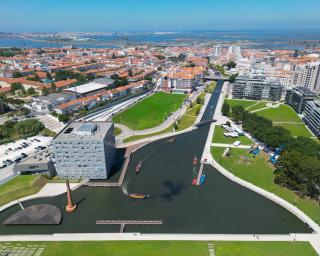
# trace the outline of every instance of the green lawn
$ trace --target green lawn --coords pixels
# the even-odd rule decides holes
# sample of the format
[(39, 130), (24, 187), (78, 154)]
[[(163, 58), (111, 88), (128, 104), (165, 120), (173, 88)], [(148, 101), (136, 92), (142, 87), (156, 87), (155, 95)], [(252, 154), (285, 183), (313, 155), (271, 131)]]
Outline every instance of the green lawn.
[(298, 136), (313, 137), (314, 135), (306, 128), (304, 124), (276, 124), (275, 122), (274, 126), (280, 126), (290, 131), (291, 135), (294, 136)]
[(245, 109), (257, 103), (257, 101), (253, 100), (248, 100), (232, 99), (226, 99), (225, 101), (228, 103), (231, 108), (237, 105), (239, 105), (243, 107)]
[(20, 242), (0, 243), (0, 249), (2, 246), (19, 247), (39, 246), (44, 248), (42, 256), (73, 255), (100, 256), (160, 256), (166, 255), (169, 256), (208, 256), (208, 243), (213, 244), (216, 256), (316, 256), (317, 254), (309, 243), (305, 242), (217, 242), (195, 241), (82, 241), (78, 242)]
[(290, 106), (284, 105), (280, 105), (280, 107), (278, 108), (271, 108), (264, 110), (256, 112), (258, 115), (266, 118), (274, 122), (297, 122), (302, 123), (302, 121), (296, 113)]
[(191, 109), (187, 110), (185, 114), (180, 118), (178, 124), (177, 123), (178, 129), (175, 131), (180, 131), (185, 129), (188, 128), (193, 125), (197, 117), (197, 111), (200, 111), (202, 106), (203, 105), (198, 104)]
[(267, 107), (266, 104), (269, 102), (267, 101), (262, 101), (260, 102), (259, 102), (255, 105), (250, 106), (250, 107), (246, 109), (251, 112), (253, 111)]
[(164, 122), (166, 117), (171, 113), (177, 110), (181, 105), (184, 100), (187, 96), (179, 94), (169, 94), (160, 92), (153, 95), (138, 103), (132, 107), (117, 115), (113, 118), (114, 122), (123, 124), (134, 130), (141, 130), (150, 128), (155, 127), (159, 125)]
[(37, 193), (47, 182), (47, 179), (39, 175), (25, 175), (23, 176), (18, 176), (2, 185), (0, 185), (0, 206), (17, 199), (33, 194)]
[[(295, 205), (312, 218), (316, 222), (320, 225), (320, 204), (315, 201), (308, 198), (302, 198), (298, 196), (290, 190), (285, 188), (278, 185), (273, 182), (274, 178), (273, 172), (273, 168), (271, 164), (267, 163), (267, 157), (261, 153), (255, 158), (244, 149), (232, 149), (231, 156), (227, 158), (223, 158), (222, 155), (224, 148), (212, 147), (211, 151), (213, 156), (216, 161), (229, 171), (242, 179), (252, 183), (264, 189), (277, 195), (286, 200), (292, 204)], [(249, 160), (248, 163), (241, 160), (240, 156), (247, 156)]]
[(117, 136), (121, 134), (122, 132), (122, 130), (120, 128), (116, 127), (114, 129), (114, 135)]
[(220, 126), (215, 126), (214, 134), (212, 140), (213, 143), (218, 143), (231, 144), (235, 142), (235, 141), (239, 141), (243, 144), (241, 145), (250, 145), (253, 143), (248, 137), (244, 136), (240, 136), (237, 138), (225, 137), (224, 134), (226, 131)]
[(155, 136), (158, 135), (159, 135), (172, 132), (173, 130), (173, 125), (171, 125), (165, 129), (162, 130), (158, 132), (149, 134), (141, 135), (136, 135), (128, 137), (123, 140), (124, 143), (126, 143), (142, 139)]

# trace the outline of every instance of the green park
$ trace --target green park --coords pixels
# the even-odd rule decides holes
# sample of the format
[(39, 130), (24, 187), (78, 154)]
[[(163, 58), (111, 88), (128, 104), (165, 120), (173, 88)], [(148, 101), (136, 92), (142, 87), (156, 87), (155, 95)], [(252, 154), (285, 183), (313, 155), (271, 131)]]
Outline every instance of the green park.
[(81, 255), (94, 256), (106, 255), (115, 256), (123, 256), (127, 255), (134, 256), (146, 255), (151, 256), (160, 256), (164, 255), (177, 256), (183, 255), (188, 256), (208, 256), (208, 244), (212, 244), (214, 248), (216, 256), (289, 256), (316, 256), (317, 254), (308, 242), (243, 242), (193, 241), (112, 241), (82, 241), (80, 242), (13, 242), (0, 244), (0, 248), (9, 247), (32, 248), (44, 248), (42, 256), (61, 255), (78, 255), (81, 251)]
[(138, 103), (134, 106), (117, 115), (113, 118), (114, 122), (125, 125), (134, 130), (141, 130), (155, 127), (159, 125), (164, 122), (167, 117), (173, 112), (179, 109), (179, 108), (187, 96), (178, 94), (171, 94), (160, 92), (149, 97)]

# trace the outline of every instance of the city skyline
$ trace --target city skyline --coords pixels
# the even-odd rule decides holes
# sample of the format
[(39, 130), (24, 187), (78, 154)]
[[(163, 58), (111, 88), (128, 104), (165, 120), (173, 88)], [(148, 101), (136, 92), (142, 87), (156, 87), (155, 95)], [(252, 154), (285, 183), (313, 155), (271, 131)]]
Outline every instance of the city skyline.
[(265, 2), (249, 0), (242, 1), (232, 0), (227, 2), (202, 0), (198, 1), (191, 0), (185, 1), (181, 6), (181, 2), (164, 0), (160, 2), (141, 0), (138, 3), (130, 0), (106, 2), (98, 0), (89, 2), (71, 0), (66, 3), (60, 0), (56, 1), (41, 1), (34, 0), (23, 3), (17, 0), (1, 3), (2, 13), (0, 20), (0, 31), (5, 32), (53, 32), (74, 31), (78, 32), (91, 31), (108, 31), (112, 32), (135, 31), (192, 31), (239, 30), (250, 30), (259, 29), (263, 30), (296, 29), (320, 29), (320, 19), (317, 11), (320, 7), (320, 2), (315, 0), (308, 0), (303, 2), (296, 0), (271, 1)]

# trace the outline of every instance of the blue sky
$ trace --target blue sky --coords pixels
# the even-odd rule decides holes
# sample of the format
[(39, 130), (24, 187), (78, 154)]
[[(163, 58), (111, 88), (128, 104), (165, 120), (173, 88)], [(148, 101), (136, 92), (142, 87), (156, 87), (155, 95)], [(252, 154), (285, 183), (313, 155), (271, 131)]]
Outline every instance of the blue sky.
[(90, 31), (163, 31), (232, 30), (271, 29), (320, 29), (320, 0), (191, 0), (73, 0), (1, 0), (0, 7), (0, 31), (9, 32), (29, 31), (36, 32)]

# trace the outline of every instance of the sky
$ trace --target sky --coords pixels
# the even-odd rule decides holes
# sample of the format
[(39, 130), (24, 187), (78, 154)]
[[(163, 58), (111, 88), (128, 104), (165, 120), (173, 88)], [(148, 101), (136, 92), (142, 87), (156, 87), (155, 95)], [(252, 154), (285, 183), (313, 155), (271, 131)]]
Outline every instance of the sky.
[(320, 29), (320, 0), (1, 0), (0, 7), (0, 32), (64, 32), (68, 31), (81, 32), (96, 32), (155, 31), (208, 31), (231, 30), (261, 30), (284, 29)]

